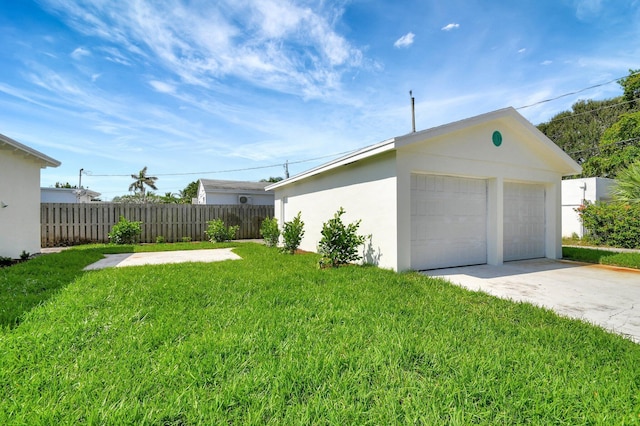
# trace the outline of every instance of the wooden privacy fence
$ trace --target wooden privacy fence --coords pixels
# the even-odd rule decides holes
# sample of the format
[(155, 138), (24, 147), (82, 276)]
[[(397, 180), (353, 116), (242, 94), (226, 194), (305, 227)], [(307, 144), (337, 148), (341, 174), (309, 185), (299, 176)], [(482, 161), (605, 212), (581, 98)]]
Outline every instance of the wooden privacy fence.
[(108, 234), (121, 216), (130, 221), (140, 221), (142, 230), (140, 241), (144, 243), (154, 243), (160, 235), (167, 242), (178, 242), (188, 238), (194, 241), (206, 240), (207, 220), (222, 219), (227, 226), (240, 225), (237, 239), (254, 239), (261, 238), (259, 231), (263, 219), (274, 216), (274, 206), (237, 205), (145, 204), (97, 203), (41, 203), (41, 247), (49, 247), (90, 243), (109, 243)]

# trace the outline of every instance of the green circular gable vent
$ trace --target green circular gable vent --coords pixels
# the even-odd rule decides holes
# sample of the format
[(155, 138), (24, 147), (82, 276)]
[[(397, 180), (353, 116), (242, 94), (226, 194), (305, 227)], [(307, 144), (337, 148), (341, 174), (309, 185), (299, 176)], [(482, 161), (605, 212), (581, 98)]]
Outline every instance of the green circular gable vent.
[(493, 144), (497, 147), (499, 147), (502, 143), (502, 136), (500, 132), (498, 131), (494, 131), (492, 137)]

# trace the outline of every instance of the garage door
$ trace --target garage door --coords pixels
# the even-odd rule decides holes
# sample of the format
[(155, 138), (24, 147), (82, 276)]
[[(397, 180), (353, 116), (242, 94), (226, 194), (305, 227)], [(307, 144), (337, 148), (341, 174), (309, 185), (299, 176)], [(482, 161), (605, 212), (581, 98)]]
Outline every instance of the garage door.
[(504, 183), (504, 233), (503, 256), (505, 261), (545, 257), (545, 190), (543, 185), (512, 183)]
[(411, 268), (419, 270), (487, 263), (487, 186), (485, 180), (454, 177), (412, 174), (411, 179), (411, 229), (412, 233), (411, 250)]

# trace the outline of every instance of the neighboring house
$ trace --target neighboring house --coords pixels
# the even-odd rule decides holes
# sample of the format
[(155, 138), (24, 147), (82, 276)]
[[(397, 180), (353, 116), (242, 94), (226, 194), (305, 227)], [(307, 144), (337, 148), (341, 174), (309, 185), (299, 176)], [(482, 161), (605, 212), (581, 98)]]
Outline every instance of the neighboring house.
[(200, 179), (199, 182), (197, 204), (222, 205), (266, 205), (273, 206), (274, 202), (274, 196), (272, 192), (265, 192), (265, 188), (271, 183), (267, 182), (256, 182), (236, 181), (220, 180)]
[(383, 141), (269, 186), (265, 189), (275, 191), (275, 216), (280, 223), (291, 220), (299, 211), (305, 224), (305, 232), (300, 249), (314, 252), (321, 237), (322, 224), (330, 219), (341, 206), (347, 211), (343, 219), (346, 223), (361, 220), (359, 234), (372, 236), (364, 249), (365, 261), (396, 270), (421, 270), (485, 263), (496, 265), (508, 260), (561, 257), (561, 177), (582, 172), (580, 166), (513, 108), (506, 108), (453, 123)]
[(60, 162), (45, 155), (10, 138), (0, 134), (0, 256), (18, 258), (23, 251), (31, 254), (40, 252), (40, 169), (59, 166)]
[(44, 187), (40, 188), (41, 194), (41, 203), (89, 203), (101, 195), (100, 193), (87, 189), (80, 189)]
[(606, 178), (594, 177), (588, 178), (570, 179), (562, 181), (562, 235), (568, 237), (574, 234), (581, 238), (584, 236), (584, 230), (580, 216), (576, 209), (580, 207), (586, 201), (593, 203), (597, 201), (607, 201), (611, 200), (611, 193), (612, 189), (615, 184), (615, 180)]

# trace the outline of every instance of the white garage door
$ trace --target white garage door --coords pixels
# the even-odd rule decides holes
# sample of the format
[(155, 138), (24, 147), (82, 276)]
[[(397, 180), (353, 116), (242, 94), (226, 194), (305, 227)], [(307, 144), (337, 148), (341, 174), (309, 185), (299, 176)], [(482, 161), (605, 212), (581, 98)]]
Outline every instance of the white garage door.
[(453, 177), (411, 174), (411, 269), (420, 270), (487, 263), (487, 186), (485, 180)]
[(545, 256), (545, 190), (543, 185), (512, 183), (504, 182), (504, 233), (503, 256), (505, 261), (538, 258)]

